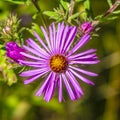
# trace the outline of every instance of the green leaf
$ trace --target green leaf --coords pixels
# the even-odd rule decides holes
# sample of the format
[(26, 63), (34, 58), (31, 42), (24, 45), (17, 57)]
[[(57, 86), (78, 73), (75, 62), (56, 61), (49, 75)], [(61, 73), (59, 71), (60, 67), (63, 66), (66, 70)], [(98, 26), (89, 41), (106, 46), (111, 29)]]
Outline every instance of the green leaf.
[(81, 13), (82, 12), (78, 12), (74, 14), (67, 19), (70, 20), (77, 18)]
[[(45, 11), (42, 13), (50, 17), (50, 19), (53, 19), (57, 21), (55, 22), (58, 22), (62, 20), (66, 20), (67, 18), (67, 12), (69, 11), (64, 10), (63, 6), (60, 4), (58, 8), (55, 9), (54, 7), (53, 11)], [(66, 9), (67, 9), (67, 8), (66, 7)]]
[(63, 8), (67, 11), (69, 10), (69, 5), (70, 7), (69, 3), (62, 0), (60, 0), (60, 2)]
[(56, 12), (50, 11), (46, 11), (42, 13), (48, 16), (53, 19), (58, 20), (60, 17), (58, 13)]
[(86, 9), (90, 11), (90, 0), (85, 0), (84, 4), (85, 8)]
[(94, 18), (98, 20), (100, 19), (104, 16), (103, 15), (99, 15)]
[(75, 0), (75, 2), (83, 2), (85, 0)]
[(107, 18), (107, 20), (114, 20), (118, 18), (118, 16), (115, 16)]
[(30, 28), (25, 29), (31, 34), (34, 35), (34, 32), (33, 31), (37, 32), (37, 33), (40, 37), (43, 41), (44, 40), (44, 36), (42, 31), (41, 30), (39, 25), (35, 23), (32, 23), (32, 27)]
[(120, 10), (117, 10), (112, 13), (114, 14), (120, 14)]
[(44, 37), (39, 25), (35, 23), (32, 23), (32, 32), (34, 30), (35, 31), (39, 34), (41, 38), (45, 38)]
[(50, 17), (57, 16), (59, 15), (55, 12), (51, 11), (46, 11), (42, 13)]
[(107, 0), (108, 5), (111, 7), (112, 5), (112, 1), (111, 0)]
[(36, 13), (31, 17), (35, 20), (37, 18), (38, 14), (39, 13)]
[(85, 0), (84, 2), (84, 6), (87, 13), (87, 17), (90, 18), (92, 18), (92, 14), (91, 7), (90, 0)]
[(29, 4), (30, 2), (30, 0), (4, 0), (10, 2), (11, 2), (15, 4)]

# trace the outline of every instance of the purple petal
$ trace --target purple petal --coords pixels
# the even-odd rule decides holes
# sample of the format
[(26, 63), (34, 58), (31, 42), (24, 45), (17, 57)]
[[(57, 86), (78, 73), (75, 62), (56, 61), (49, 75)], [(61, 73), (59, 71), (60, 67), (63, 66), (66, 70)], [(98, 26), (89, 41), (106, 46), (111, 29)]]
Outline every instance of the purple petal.
[(92, 53), (94, 54), (84, 55), (86, 56), (80, 56), (69, 59), (70, 60), (78, 60), (81, 59), (79, 60), (92, 58), (96, 57), (96, 53)]
[(73, 70), (71, 69), (69, 69), (72, 73), (84, 82), (91, 85), (94, 85), (94, 83), (86, 78), (85, 78)]
[(45, 44), (38, 34), (35, 32), (34, 31), (34, 35), (43, 47), (45, 49), (46, 49), (47, 52), (50, 53), (50, 51)]
[(74, 60), (79, 59), (83, 59), (92, 58), (96, 57), (96, 53), (93, 53), (93, 54), (82, 56), (78, 58), (77, 58)]
[(57, 45), (56, 43), (57, 46), (56, 49), (59, 54), (60, 50), (60, 45), (62, 44), (60, 44), (62, 36), (62, 34), (64, 30), (64, 22), (60, 25), (60, 29), (59, 27), (58, 30), (56, 40)]
[(75, 100), (76, 99), (73, 91), (70, 85), (69, 84), (67, 79), (63, 73), (62, 76), (62, 77), (66, 87), (67, 91), (69, 94), (71, 100)]
[(47, 67), (48, 63), (46, 60), (46, 62), (44, 61), (34, 61), (36, 62), (31, 61), (21, 60), (18, 61), (23, 64), (28, 66), (33, 65), (39, 65), (37, 66), (46, 65)]
[(98, 74), (88, 71), (78, 68), (73, 66), (68, 66), (71, 68), (77, 71), (90, 76), (98, 76)]
[(46, 70), (45, 72), (38, 74), (24, 81), (24, 84), (28, 84), (32, 82), (38, 78), (42, 76), (48, 72)]
[(49, 26), (49, 30), (50, 40), (51, 45), (51, 49), (52, 53), (54, 49), (54, 38), (53, 34), (54, 36), (53, 31), (51, 26)]
[(60, 44), (60, 48), (61, 52), (60, 50), (61, 53), (64, 47), (65, 42), (69, 28), (69, 26), (66, 26), (64, 29), (64, 31), (61, 38)]
[(35, 41), (30, 38), (28, 39), (27, 40), (28, 45), (29, 45), (33, 48), (38, 51), (44, 51), (46, 53)]
[(59, 102), (62, 102), (63, 97), (62, 96), (62, 79), (60, 74), (60, 77), (58, 81), (59, 94)]
[(59, 36), (61, 28), (60, 22), (59, 24), (58, 22), (57, 33), (55, 43), (55, 49), (58, 54), (58, 45), (59, 47), (58, 42)]
[(55, 48), (56, 42), (56, 30), (55, 25), (56, 24), (52, 23), (53, 35), (53, 41), (54, 45), (53, 43), (54, 47), (54, 52), (56, 48), (56, 46)]
[(65, 52), (68, 51), (68, 50), (73, 42), (76, 36), (77, 31), (77, 27), (71, 27), (71, 29), (69, 33), (68, 38), (66, 40), (65, 47), (64, 45), (64, 50)]
[(28, 51), (32, 53), (33, 54), (45, 59), (49, 57), (50, 56), (46, 56), (42, 53), (44, 52), (39, 51), (39, 52), (27, 46), (23, 45), (23, 48)]
[[(75, 79), (73, 79), (74, 77), (73, 75), (72, 78), (69, 78), (68, 74), (67, 76), (69, 79), (74, 89), (73, 91), (75, 96), (75, 100), (76, 100), (82, 96), (83, 95), (83, 91), (82, 91), (81, 87), (80, 87), (78, 82), (77, 81), (78, 86), (77, 86), (76, 88), (75, 80), (74, 82)], [(79, 86), (79, 87), (78, 89), (77, 87)], [(70, 71), (68, 72), (70, 73)], [(71, 76), (72, 75), (70, 75), (70, 76)]]
[(69, 58), (72, 59), (79, 57), (84, 56), (91, 53), (96, 52), (96, 50), (94, 49), (90, 49), (88, 50), (87, 50), (83, 52), (73, 55), (70, 55)]
[(77, 60), (75, 61), (71, 61), (70, 64), (96, 64), (100, 62), (100, 60), (84, 60), (86, 61), (82, 60)]
[(44, 98), (48, 103), (50, 101), (53, 95), (56, 85), (57, 81), (56, 83), (56, 77), (55, 72), (52, 76), (51, 81), (50, 81), (48, 86), (45, 92)]
[(42, 73), (46, 71), (47, 72), (51, 69), (47, 68), (40, 68), (42, 69), (29, 70), (25, 71), (20, 74), (20, 76), (27, 76), (25, 77), (30, 76), (34, 76), (34, 75)]
[(74, 88), (74, 90), (75, 88), (77, 92), (78, 91), (82, 96), (84, 94), (78, 82), (74, 76), (70, 71), (68, 72), (67, 70), (66, 74)]
[(39, 57), (36, 57), (32, 55), (28, 54), (24, 52), (20, 52), (20, 54), (26, 57), (34, 60), (45, 61), (46, 61), (46, 60)]
[(47, 33), (45, 29), (41, 26), (41, 29), (44, 35), (46, 41), (51, 52), (51, 46), (49, 38)]
[(47, 87), (49, 83), (53, 73), (51, 72), (48, 76), (43, 84), (40, 88), (35, 95), (37, 96), (41, 96), (41, 94), (45, 91), (46, 87), (46, 85)]
[(69, 51), (69, 53), (70, 55), (74, 53), (83, 46), (90, 40), (90, 35), (86, 34), (82, 36), (81, 39), (77, 42), (79, 43), (75, 43), (77, 44), (72, 48), (73, 49)]

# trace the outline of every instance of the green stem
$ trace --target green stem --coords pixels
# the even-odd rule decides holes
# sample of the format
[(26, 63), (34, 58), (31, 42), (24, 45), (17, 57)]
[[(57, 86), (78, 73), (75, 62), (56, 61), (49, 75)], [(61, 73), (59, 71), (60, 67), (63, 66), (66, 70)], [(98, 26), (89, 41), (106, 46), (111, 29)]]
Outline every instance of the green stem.
[(40, 13), (42, 20), (42, 22), (46, 30), (47, 30), (46, 21), (43, 15), (40, 7), (37, 0), (31, 0), (34, 5), (36, 8), (38, 12), (39, 13)]

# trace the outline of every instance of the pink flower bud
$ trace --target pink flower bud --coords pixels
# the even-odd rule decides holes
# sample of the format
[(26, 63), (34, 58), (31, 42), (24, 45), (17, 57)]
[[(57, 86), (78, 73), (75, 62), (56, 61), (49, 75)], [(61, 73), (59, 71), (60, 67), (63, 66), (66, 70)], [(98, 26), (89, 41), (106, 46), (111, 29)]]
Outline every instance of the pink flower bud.
[(93, 28), (93, 27), (91, 22), (85, 22), (81, 25), (81, 29), (83, 33), (88, 33), (92, 32)]
[(10, 58), (14, 60), (15, 62), (19, 63), (18, 59), (19, 60), (23, 60), (24, 58), (25, 57), (21, 54), (20, 53), (20, 52), (24, 52), (25, 50), (17, 45), (15, 42), (8, 42), (6, 45), (6, 55)]

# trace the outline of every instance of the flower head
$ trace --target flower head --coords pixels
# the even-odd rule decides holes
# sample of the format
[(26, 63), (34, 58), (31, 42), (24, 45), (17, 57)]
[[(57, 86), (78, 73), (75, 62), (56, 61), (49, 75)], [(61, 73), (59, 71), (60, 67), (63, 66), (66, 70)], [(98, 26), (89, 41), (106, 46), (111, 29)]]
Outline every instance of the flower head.
[(91, 22), (84, 22), (81, 26), (81, 28), (82, 32), (86, 34), (87, 32), (88, 34), (93, 31), (93, 27)]
[(48, 34), (47, 32), (42, 26), (41, 28), (42, 32), (43, 32), (46, 43), (44, 43), (40, 36), (35, 32), (34, 31), (34, 35), (37, 39), (39, 43), (36, 42), (30, 38), (27, 41), (28, 46), (24, 45), (23, 48), (29, 53), (21, 52), (21, 54), (29, 59), (30, 60), (18, 60), (23, 64), (34, 68), (32, 70), (28, 70), (21, 73), (21, 76), (25, 77), (29, 77), (24, 81), (24, 84), (28, 84), (39, 78), (43, 76), (45, 77), (45, 80), (39, 89), (36, 94), (38, 96), (44, 95), (44, 98), (47, 102), (51, 100), (52, 97), (56, 87), (58, 87), (58, 98), (60, 102), (63, 100), (62, 89), (64, 84), (71, 100), (75, 100), (79, 98), (83, 95), (83, 92), (78, 81), (77, 82), (77, 78), (88, 84), (93, 85), (94, 85), (94, 83), (88, 79), (83, 76), (85, 75), (92, 76), (96, 76), (98, 75), (94, 73), (80, 68), (80, 65), (95, 64), (99, 62), (96, 55), (96, 50), (94, 49), (90, 49), (80, 53), (77, 51), (86, 44), (90, 39), (90, 35), (86, 34), (79, 39), (75, 44), (73, 47), (72, 45), (77, 33), (77, 28), (76, 26), (72, 26), (64, 25), (64, 23), (58, 23), (58, 25), (56, 29), (54, 22), (49, 28)]
[(17, 45), (15, 42), (8, 42), (6, 45), (6, 55), (15, 61), (15, 62), (19, 63), (18, 59), (19, 60), (23, 60), (24, 58), (24, 56), (20, 54), (20, 52), (24, 52), (25, 50)]

